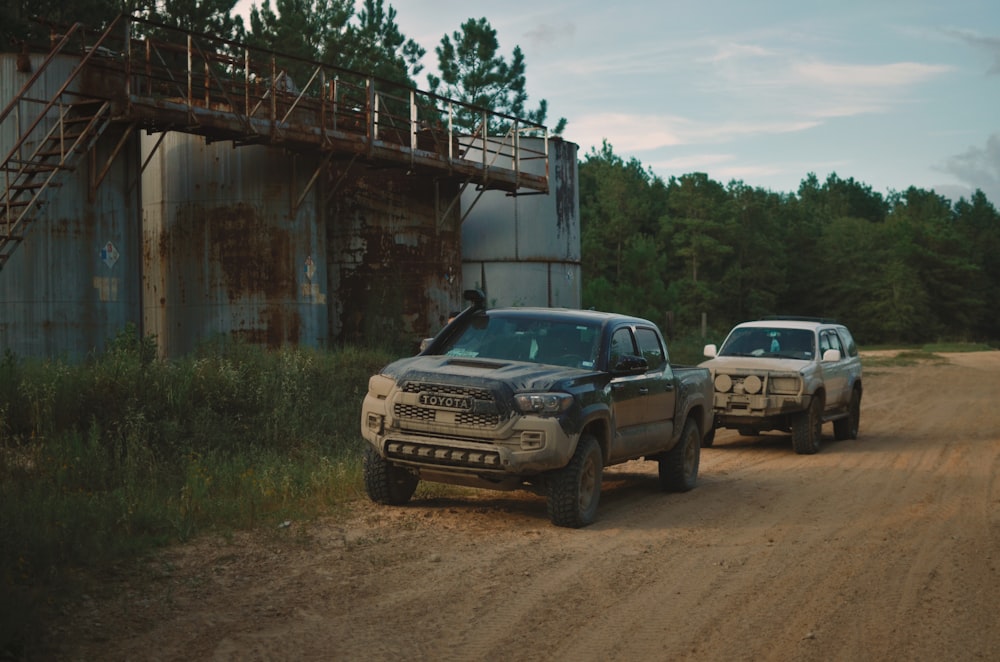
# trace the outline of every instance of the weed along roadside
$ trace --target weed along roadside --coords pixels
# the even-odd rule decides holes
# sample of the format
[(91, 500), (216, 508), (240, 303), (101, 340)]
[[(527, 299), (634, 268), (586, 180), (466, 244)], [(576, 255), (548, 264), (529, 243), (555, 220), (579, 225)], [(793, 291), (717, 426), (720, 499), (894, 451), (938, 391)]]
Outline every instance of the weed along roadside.
[(156, 359), (155, 346), (129, 328), (118, 336), (103, 355), (80, 365), (50, 360), (22, 360), (8, 353), (0, 362), (0, 579), (0, 658), (25, 654), (45, 631), (50, 610), (88, 590), (88, 579), (158, 548), (208, 533), (221, 533), (316, 517), (357, 496), (360, 483), (360, 447), (356, 419), (369, 375), (391, 359), (387, 350), (345, 348), (326, 352), (291, 348), (272, 351), (232, 341), (209, 343), (192, 357), (168, 361)]

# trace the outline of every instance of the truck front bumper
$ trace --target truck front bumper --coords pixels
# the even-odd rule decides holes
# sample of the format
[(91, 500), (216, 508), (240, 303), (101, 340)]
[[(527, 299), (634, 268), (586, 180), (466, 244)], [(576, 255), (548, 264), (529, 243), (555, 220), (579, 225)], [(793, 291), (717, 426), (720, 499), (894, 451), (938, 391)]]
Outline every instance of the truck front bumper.
[(421, 470), (459, 474), (509, 476), (530, 476), (566, 466), (575, 450), (576, 436), (567, 434), (557, 417), (521, 415), (501, 430), (501, 434), (494, 438), (482, 439), (474, 436), (475, 431), (471, 430), (468, 436), (460, 436), (443, 431), (439, 434), (407, 431), (394, 427), (387, 417), (381, 400), (370, 401), (370, 396), (365, 399), (362, 411), (361, 435), (384, 457), (398, 464)]

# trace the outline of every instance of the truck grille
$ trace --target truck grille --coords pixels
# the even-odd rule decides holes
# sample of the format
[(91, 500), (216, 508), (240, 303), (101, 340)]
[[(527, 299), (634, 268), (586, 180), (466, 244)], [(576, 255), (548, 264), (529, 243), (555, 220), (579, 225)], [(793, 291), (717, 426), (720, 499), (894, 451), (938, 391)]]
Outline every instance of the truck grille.
[(506, 418), (498, 409), (491, 390), (479, 387), (408, 381), (402, 386), (401, 392), (411, 394), (430, 394), (427, 403), (418, 402), (396, 402), (393, 406), (393, 416), (401, 422), (453, 425), (457, 427), (485, 430), (495, 429), (501, 425)]
[[(441, 421), (438, 415), (442, 410), (431, 407), (396, 403), (393, 408), (394, 417), (401, 420), (416, 421), (432, 423)], [(496, 428), (501, 422), (501, 417), (497, 414), (488, 414), (469, 412), (453, 413), (454, 424), (459, 426), (486, 429)]]
[(409, 381), (402, 388), (403, 392), (412, 393), (419, 393), (423, 391), (433, 391), (437, 393), (456, 396), (467, 396), (477, 400), (492, 400), (493, 396), (489, 390), (479, 387), (473, 387), (439, 384), (417, 382)]

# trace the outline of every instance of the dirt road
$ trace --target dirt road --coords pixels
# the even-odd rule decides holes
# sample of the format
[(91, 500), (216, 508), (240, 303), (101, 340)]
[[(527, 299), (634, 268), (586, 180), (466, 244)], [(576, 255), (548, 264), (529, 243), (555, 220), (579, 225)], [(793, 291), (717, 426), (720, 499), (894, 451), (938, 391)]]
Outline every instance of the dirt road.
[(836, 443), (826, 425), (822, 452), (812, 457), (793, 454), (787, 434), (746, 439), (720, 431), (715, 447), (703, 451), (699, 487), (683, 495), (658, 493), (655, 463), (630, 463), (607, 472), (597, 523), (582, 530), (557, 529), (548, 524), (544, 499), (531, 495), (473, 491), (448, 498), (423, 497), (402, 508), (375, 507), (362, 499), (334, 518), (226, 540), (205, 540), (163, 553), (141, 579), (122, 577), (85, 605), (53, 637), (56, 658), (78, 660), (764, 660), (998, 660), (1000, 650), (1000, 352), (947, 355), (947, 363), (866, 369), (860, 440)]

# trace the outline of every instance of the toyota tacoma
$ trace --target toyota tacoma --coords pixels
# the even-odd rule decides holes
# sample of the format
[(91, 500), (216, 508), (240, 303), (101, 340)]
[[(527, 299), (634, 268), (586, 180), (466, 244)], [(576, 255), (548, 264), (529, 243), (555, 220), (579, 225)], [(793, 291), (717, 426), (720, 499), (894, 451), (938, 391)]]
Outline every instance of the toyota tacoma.
[(659, 485), (666, 491), (688, 491), (696, 485), (702, 438), (712, 426), (712, 388), (708, 369), (671, 366), (661, 330), (647, 320), (618, 314), (555, 308), (487, 308), (482, 291), (466, 291), (470, 305), (424, 345), (418, 355), (393, 362), (370, 378), (361, 413), (361, 432), (365, 440), (363, 472), (367, 495), (376, 503), (398, 505), (409, 502), (420, 480), (502, 490), (526, 489), (547, 497), (548, 516), (556, 526), (583, 527), (595, 519), (604, 467), (640, 458), (658, 462)]

